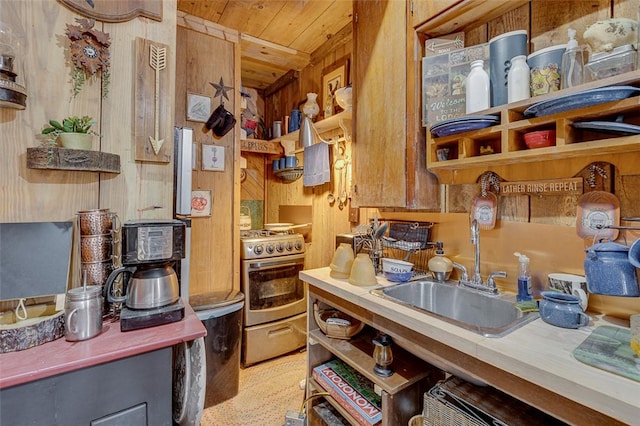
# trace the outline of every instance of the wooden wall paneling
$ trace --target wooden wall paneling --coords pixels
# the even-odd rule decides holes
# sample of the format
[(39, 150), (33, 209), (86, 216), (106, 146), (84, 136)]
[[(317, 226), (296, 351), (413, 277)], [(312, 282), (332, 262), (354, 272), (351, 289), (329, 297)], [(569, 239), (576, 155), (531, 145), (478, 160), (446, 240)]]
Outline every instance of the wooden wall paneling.
[(167, 101), (173, 97), (168, 95), (174, 93), (174, 87), (169, 88), (170, 76), (166, 65), (169, 58), (176, 57), (170, 53), (169, 45), (138, 37), (135, 43), (135, 117), (135, 161), (162, 162), (168, 163), (173, 156), (173, 145), (169, 143), (165, 145), (164, 142), (173, 138), (173, 132), (166, 134), (160, 132), (157, 128), (161, 122), (165, 123), (174, 114), (168, 115), (167, 107), (173, 103)]
[[(0, 0), (0, 8), (10, 2), (20, 19), (20, 24), (25, 32), (27, 43), (16, 59), (16, 70), (27, 91), (26, 109), (0, 108), (0, 132), (2, 136), (3, 153), (0, 165), (0, 222), (52, 221), (71, 220), (79, 209), (98, 208), (98, 190), (100, 177), (97, 173), (87, 172), (26, 169), (27, 148), (41, 146), (40, 132), (49, 119), (61, 120), (70, 115), (91, 115), (97, 122), (96, 132), (105, 129), (100, 114), (100, 80), (87, 82), (78, 96), (72, 99), (71, 68), (67, 65), (69, 58), (65, 23), (75, 23), (73, 19), (78, 16), (56, 2), (11, 2)], [(101, 141), (97, 137), (93, 139), (93, 148), (98, 149)]]
[(507, 32), (524, 29), (529, 30), (530, 14), (529, 5), (524, 5), (515, 9), (514, 9), (495, 19), (490, 21), (487, 25), (487, 37), (486, 42), (487, 42), (494, 37)]
[[(407, 137), (406, 120), (407, 98), (406, 91), (407, 65), (406, 3), (390, 1), (372, 1), (365, 4), (361, 2), (354, 2), (354, 11), (358, 19), (354, 31), (354, 56), (352, 72), (354, 77), (354, 167), (355, 201), (357, 206), (379, 205), (383, 202), (391, 206), (406, 206), (406, 145)], [(400, 27), (405, 32), (397, 32)], [(376, 169), (371, 169), (372, 163)]]
[(242, 156), (247, 159), (246, 178), (241, 184), (241, 200), (264, 200), (265, 184), (264, 178), (265, 174), (265, 167), (270, 166), (271, 162), (265, 163), (265, 156), (262, 154), (258, 154), (243, 152)]
[(429, 1), (411, 1), (413, 11), (411, 14), (412, 17), (411, 22), (414, 27), (420, 24), (435, 15), (452, 6), (461, 2), (463, 0), (433, 0)]
[[(192, 190), (208, 190), (212, 192), (212, 213), (210, 217), (198, 217), (192, 219), (192, 232), (191, 295), (239, 288), (239, 249), (240, 179), (239, 159), (240, 155), (239, 132), (239, 122), (232, 131), (221, 138), (213, 138), (212, 132), (202, 133), (202, 123), (187, 120), (182, 107), (175, 119), (176, 125), (193, 127), (198, 160), (193, 175)], [(229, 30), (224, 39), (180, 26), (178, 30), (177, 43), (183, 51), (177, 64), (177, 74), (183, 76), (177, 87), (183, 92), (176, 92), (176, 104), (186, 103), (186, 92), (197, 93), (212, 97), (212, 109), (219, 105), (221, 97), (213, 98), (216, 90), (210, 83), (219, 83), (221, 76), (225, 86), (234, 88), (227, 92), (229, 99), (224, 99), (225, 107), (239, 118), (240, 75), (238, 38), (233, 38), (233, 32)], [(222, 147), (225, 153), (225, 171), (202, 171), (202, 148), (204, 144)]]
[(159, 133), (165, 140), (163, 148), (171, 158), (170, 163), (143, 163), (135, 161), (134, 131), (135, 125), (134, 99), (135, 75), (135, 39), (140, 37), (170, 46), (168, 50), (166, 75), (168, 79), (166, 86), (167, 93), (173, 94), (175, 89), (175, 66), (176, 0), (163, 0), (163, 22), (158, 22), (145, 18), (137, 18), (124, 23), (105, 24), (104, 31), (111, 34), (111, 79), (109, 96), (102, 101), (102, 151), (121, 155), (121, 173), (117, 175), (101, 175), (100, 190), (100, 207), (107, 207), (119, 214), (122, 221), (141, 218), (171, 218), (173, 214), (173, 130), (174, 104), (172, 95), (162, 99), (161, 110), (166, 111), (165, 120), (160, 121)]
[[(422, 125), (422, 106), (421, 69), (421, 60), (424, 47), (422, 38), (415, 36), (414, 31), (411, 25), (407, 25), (407, 77), (406, 81), (407, 103), (407, 117), (406, 158), (405, 158), (407, 174), (406, 196), (407, 208), (412, 209), (421, 209), (435, 211), (441, 211), (441, 189), (437, 176), (427, 170), (426, 163), (426, 132)], [(407, 22), (411, 22), (411, 11), (408, 12)]]
[(613, 7), (613, 15), (612, 17), (616, 18), (621, 17), (625, 17), (631, 19), (638, 19), (639, 8), (637, 0), (611, 0)]
[(533, 18), (531, 23), (530, 42), (530, 53), (546, 47), (561, 44), (566, 44), (568, 40), (568, 28), (576, 29), (578, 42), (582, 42), (582, 35), (587, 26), (599, 20), (610, 17), (611, 0), (573, 0), (560, 2), (545, 0), (532, 0), (531, 5), (531, 14)]

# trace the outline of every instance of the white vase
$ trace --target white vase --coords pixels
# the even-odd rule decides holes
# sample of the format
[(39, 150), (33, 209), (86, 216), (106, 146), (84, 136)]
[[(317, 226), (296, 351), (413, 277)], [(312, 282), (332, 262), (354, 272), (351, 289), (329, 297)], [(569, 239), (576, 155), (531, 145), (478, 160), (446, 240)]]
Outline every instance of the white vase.
[(302, 108), (303, 113), (310, 118), (314, 118), (320, 112), (320, 108), (317, 102), (317, 93), (307, 93), (307, 100)]
[(65, 148), (73, 149), (90, 150), (92, 149), (92, 135), (84, 133), (61, 133), (58, 137), (61, 146)]

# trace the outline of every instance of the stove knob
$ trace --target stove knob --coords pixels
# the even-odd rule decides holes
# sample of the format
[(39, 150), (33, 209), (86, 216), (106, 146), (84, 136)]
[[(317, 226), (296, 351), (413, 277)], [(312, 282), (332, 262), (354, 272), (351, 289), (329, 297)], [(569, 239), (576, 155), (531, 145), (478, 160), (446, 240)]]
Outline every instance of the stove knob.
[(273, 254), (274, 250), (274, 248), (273, 244), (267, 244), (266, 248), (266, 252), (269, 254)]
[(298, 251), (301, 251), (303, 247), (303, 245), (301, 241), (296, 241), (295, 245), (295, 249)]
[(287, 241), (286, 244), (286, 250), (290, 252), (290, 250), (291, 252), (293, 247), (290, 241)]
[(281, 242), (278, 242), (276, 245), (276, 249), (279, 253), (283, 252), (284, 248)]
[(263, 252), (263, 246), (261, 245), (256, 245), (253, 250), (256, 255), (261, 255)]

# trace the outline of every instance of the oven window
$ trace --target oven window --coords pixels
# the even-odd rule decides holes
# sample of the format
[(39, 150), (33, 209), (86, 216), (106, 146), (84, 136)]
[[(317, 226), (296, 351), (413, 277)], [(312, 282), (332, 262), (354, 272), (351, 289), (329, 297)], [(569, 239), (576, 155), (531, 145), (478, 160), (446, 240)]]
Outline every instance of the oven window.
[(281, 307), (304, 299), (304, 283), (298, 278), (298, 274), (305, 266), (301, 263), (299, 264), (264, 270), (252, 271), (249, 272), (249, 306), (250, 310), (258, 310)]

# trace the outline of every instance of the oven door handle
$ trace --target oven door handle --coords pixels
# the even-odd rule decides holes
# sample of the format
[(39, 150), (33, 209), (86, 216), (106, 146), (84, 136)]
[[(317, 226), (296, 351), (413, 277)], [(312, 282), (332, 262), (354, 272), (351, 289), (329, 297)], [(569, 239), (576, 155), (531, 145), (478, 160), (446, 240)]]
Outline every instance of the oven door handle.
[(249, 267), (251, 271), (273, 269), (300, 265), (303, 262), (281, 263), (266, 262), (264, 263), (249, 263)]

